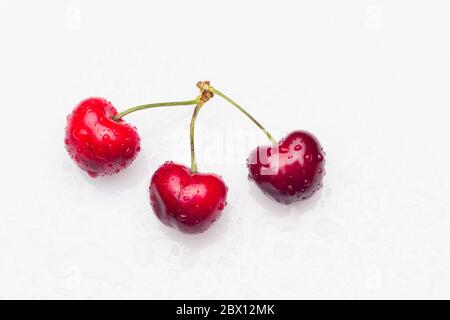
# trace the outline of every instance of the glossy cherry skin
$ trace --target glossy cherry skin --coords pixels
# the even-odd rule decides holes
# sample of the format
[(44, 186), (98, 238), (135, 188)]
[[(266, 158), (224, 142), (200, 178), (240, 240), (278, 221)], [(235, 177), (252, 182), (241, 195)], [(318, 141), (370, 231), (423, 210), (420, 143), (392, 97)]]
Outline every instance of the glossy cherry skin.
[(266, 195), (280, 203), (289, 204), (296, 201), (306, 199), (313, 195), (315, 191), (319, 190), (322, 185), (322, 179), (325, 173), (324, 168), (325, 163), (323, 150), (319, 142), (315, 136), (308, 132), (304, 131), (294, 131), (281, 140), (278, 145), (266, 146), (260, 146), (252, 152), (247, 160), (247, 165), (249, 172), (249, 179), (254, 181), (257, 185)]
[(111, 118), (117, 114), (116, 110), (110, 102), (103, 98), (91, 97), (80, 102), (68, 116), (65, 137), (65, 146), (69, 154), (79, 167), (88, 172), (91, 177), (111, 175), (119, 172), (131, 164), (140, 150), (140, 138), (135, 127), (134, 127), (122, 120), (116, 121)]
[(226, 205), (227, 193), (228, 189), (223, 180), (219, 176), (214, 174), (194, 173), (186, 166), (172, 162), (165, 162), (154, 174), (151, 180), (149, 191), (151, 205), (154, 212), (161, 222), (170, 227), (175, 228), (183, 232), (192, 234), (204, 232), (219, 218)]

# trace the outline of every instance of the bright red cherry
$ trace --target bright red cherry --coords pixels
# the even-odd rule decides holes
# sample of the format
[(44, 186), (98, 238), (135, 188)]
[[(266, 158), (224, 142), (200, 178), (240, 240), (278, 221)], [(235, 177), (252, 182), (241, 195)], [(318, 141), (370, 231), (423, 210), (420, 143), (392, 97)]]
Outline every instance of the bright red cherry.
[(150, 201), (154, 212), (161, 222), (170, 227), (176, 228), (185, 233), (200, 233), (208, 229), (220, 216), (227, 203), (226, 201), (228, 188), (220, 177), (214, 174), (194, 173), (186, 166), (172, 162), (165, 162), (154, 174), (152, 178), (149, 190), (150, 194)]
[(118, 113), (110, 102), (102, 98), (93, 97), (82, 101), (78, 104), (67, 118), (67, 122), (65, 138), (65, 146), (72, 159), (77, 163), (79, 167), (88, 172), (91, 177), (115, 174), (130, 165), (136, 157), (140, 149), (140, 139), (138, 134), (136, 128), (127, 123), (121, 119), (116, 121), (111, 119)]
[(322, 185), (322, 179), (325, 173), (324, 168), (325, 163), (323, 150), (318, 140), (311, 133), (304, 131), (294, 131), (288, 135), (276, 145), (259, 147), (251, 153), (247, 161), (247, 166), (249, 170), (249, 176), (266, 195), (278, 202), (289, 204), (295, 201), (307, 199), (315, 193)]

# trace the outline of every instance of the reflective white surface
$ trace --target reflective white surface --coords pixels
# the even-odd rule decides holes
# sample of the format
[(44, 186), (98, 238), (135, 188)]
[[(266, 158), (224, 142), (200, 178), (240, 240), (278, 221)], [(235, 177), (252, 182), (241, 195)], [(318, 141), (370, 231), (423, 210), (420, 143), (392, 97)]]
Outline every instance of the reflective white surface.
[[(444, 1), (236, 1), (103, 1), (0, 1), (0, 40), (1, 132), (0, 189), (0, 298), (257, 298), (450, 298), (449, 136), (450, 80), (450, 4)], [(71, 162), (63, 146), (65, 118), (78, 101), (92, 95), (107, 97), (118, 109), (149, 102), (190, 99), (196, 96), (195, 82), (206, 79), (244, 106), (278, 138), (295, 129), (308, 129), (319, 138), (326, 152), (326, 175), (322, 191), (309, 201), (283, 207), (266, 198), (246, 177), (245, 156), (260, 143), (266, 143), (265, 136), (235, 109), (217, 96), (202, 109), (196, 128), (199, 170), (221, 174), (230, 188), (228, 206), (221, 220), (206, 233), (198, 236), (183, 235), (162, 225), (151, 213), (147, 189), (152, 172), (167, 159), (189, 164), (188, 128), (192, 107), (152, 110), (127, 116), (127, 120), (137, 126), (142, 138), (142, 151), (133, 166), (115, 177), (91, 179)]]

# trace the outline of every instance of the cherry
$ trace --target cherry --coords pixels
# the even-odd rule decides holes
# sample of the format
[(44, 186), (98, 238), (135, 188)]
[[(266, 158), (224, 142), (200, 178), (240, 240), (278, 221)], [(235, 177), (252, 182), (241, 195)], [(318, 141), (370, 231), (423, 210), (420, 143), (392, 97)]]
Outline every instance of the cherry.
[(190, 125), (190, 136), (191, 168), (170, 161), (165, 163), (156, 171), (152, 177), (149, 190), (150, 196), (150, 202), (155, 215), (166, 225), (177, 229), (186, 233), (200, 233), (206, 231), (220, 216), (227, 203), (226, 201), (228, 189), (224, 182), (218, 175), (212, 174), (198, 173), (195, 151), (194, 135), (195, 129), (195, 123), (199, 112), (203, 105), (214, 95), (210, 92), (200, 88), (202, 94), (198, 97)]
[(323, 150), (317, 138), (310, 133), (305, 131), (295, 131), (289, 134), (276, 145), (268, 146), (261, 146), (255, 149), (250, 155), (247, 161), (247, 165), (249, 172), (249, 176), (265, 194), (278, 202), (289, 204), (295, 201), (307, 199), (315, 193), (322, 185), (322, 179), (325, 173), (324, 168), (325, 163)]
[(220, 177), (214, 174), (194, 173), (186, 166), (172, 162), (166, 162), (153, 175), (149, 189), (151, 206), (154, 212), (161, 222), (170, 227), (176, 228), (181, 231), (187, 233), (201, 233), (208, 229), (220, 216), (227, 203), (226, 201), (228, 188)]
[(318, 140), (311, 133), (304, 131), (295, 131), (291, 133), (278, 143), (269, 132), (252, 116), (241, 106), (223, 93), (211, 86), (206, 82), (196, 84), (198, 87), (220, 96), (230, 103), (250, 119), (267, 137), (272, 142), (272, 146), (259, 147), (251, 153), (247, 160), (247, 164), (249, 171), (249, 179), (254, 181), (264, 193), (278, 202), (289, 204), (295, 201), (307, 199), (319, 189), (322, 185), (322, 179), (325, 173), (324, 168), (324, 152)]
[(196, 105), (201, 97), (190, 100), (170, 102), (163, 102), (141, 105), (130, 108), (118, 113), (110, 102), (102, 98), (92, 97), (80, 102), (74, 109), (67, 119), (65, 142), (66, 148), (72, 158), (82, 169), (87, 171), (91, 177), (115, 174), (130, 165), (136, 157), (140, 149), (140, 139), (138, 134), (136, 128), (123, 121), (122, 117), (131, 113), (141, 110), (159, 107), (166, 107)]
[(65, 138), (65, 146), (72, 159), (84, 170), (92, 177), (115, 174), (130, 165), (136, 157), (140, 149), (140, 139), (138, 134), (136, 128), (127, 123), (121, 119), (117, 120), (113, 119), (118, 113), (111, 103), (103, 98), (92, 97), (81, 101), (67, 118), (67, 122)]

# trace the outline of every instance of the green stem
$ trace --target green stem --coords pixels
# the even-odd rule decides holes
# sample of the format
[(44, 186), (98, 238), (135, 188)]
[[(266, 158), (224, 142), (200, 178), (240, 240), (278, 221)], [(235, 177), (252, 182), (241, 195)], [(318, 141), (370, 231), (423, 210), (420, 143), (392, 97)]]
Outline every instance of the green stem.
[(194, 141), (195, 127), (195, 123), (199, 112), (205, 102), (201, 100), (197, 103), (197, 104), (194, 110), (191, 121), (190, 126), (190, 140), (191, 160), (191, 171), (192, 173), (196, 173), (199, 171), (198, 170), (195, 153), (195, 145)]
[(199, 101), (199, 97), (195, 98), (197, 99), (191, 100), (182, 101), (168, 102), (155, 103), (149, 104), (141, 105), (130, 108), (127, 109), (119, 113), (112, 118), (116, 121), (122, 118), (124, 116), (137, 111), (147, 109), (159, 107), (181, 106), (190, 105), (194, 105), (198, 103)]
[(277, 144), (278, 143), (268, 131), (250, 114), (242, 107), (233, 100), (218, 90), (214, 88), (211, 86), (209, 86), (208, 91), (221, 97), (232, 104), (233, 105), (240, 111), (244, 114), (258, 127), (263, 131), (268, 138), (273, 144)]

